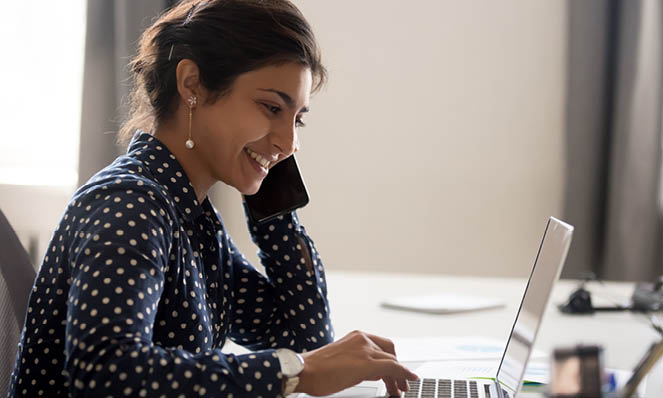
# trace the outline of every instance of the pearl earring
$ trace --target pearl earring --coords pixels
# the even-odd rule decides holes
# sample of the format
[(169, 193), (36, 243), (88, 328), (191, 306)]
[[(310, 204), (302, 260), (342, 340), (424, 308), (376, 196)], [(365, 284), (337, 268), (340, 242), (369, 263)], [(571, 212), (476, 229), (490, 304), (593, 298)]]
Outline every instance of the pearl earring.
[(188, 149), (193, 149), (195, 145), (194, 141), (192, 140), (191, 135), (192, 116), (193, 108), (197, 103), (197, 97), (195, 96), (190, 96), (187, 101), (189, 105), (189, 115), (188, 134), (188, 138), (185, 143), (185, 147)]

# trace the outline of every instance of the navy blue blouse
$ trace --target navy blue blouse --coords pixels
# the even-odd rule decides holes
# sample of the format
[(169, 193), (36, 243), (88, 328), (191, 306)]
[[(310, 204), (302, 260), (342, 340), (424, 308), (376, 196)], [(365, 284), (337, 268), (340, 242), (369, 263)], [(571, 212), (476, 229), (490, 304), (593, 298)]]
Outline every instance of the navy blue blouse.
[[(76, 192), (52, 238), (34, 285), (9, 390), (9, 397), (69, 396), (120, 397), (243, 397), (247, 396), (278, 397), (282, 392), (280, 365), (273, 348), (284, 347), (300, 352), (315, 349), (333, 340), (323, 265), (313, 244), (294, 213), (262, 225), (248, 224), (252, 239), (257, 245), (266, 276), (256, 270), (237, 250), (210, 201), (198, 202), (190, 181), (172, 153), (153, 136), (138, 131), (125, 155), (117, 159)], [(227, 338), (254, 351), (248, 355), (223, 354), (220, 350)]]

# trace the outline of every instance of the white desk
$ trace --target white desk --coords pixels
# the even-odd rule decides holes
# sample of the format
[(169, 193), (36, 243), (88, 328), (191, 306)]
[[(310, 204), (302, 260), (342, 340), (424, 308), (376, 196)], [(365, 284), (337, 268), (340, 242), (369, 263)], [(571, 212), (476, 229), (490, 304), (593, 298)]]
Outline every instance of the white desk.
[[(421, 275), (386, 273), (328, 272), (328, 294), (337, 338), (356, 329), (391, 338), (399, 337), (462, 336), (483, 336), (496, 338), (506, 342), (525, 287), (526, 279), (459, 277), (436, 275)], [(649, 345), (659, 337), (643, 315), (626, 312), (602, 313), (591, 315), (565, 315), (553, 307), (558, 303), (563, 302), (577, 285), (576, 281), (560, 281), (556, 287), (537, 339), (535, 347), (549, 354), (554, 347), (574, 345), (578, 343), (601, 344), (604, 348), (606, 366), (621, 369), (631, 369)], [(504, 308), (452, 315), (431, 315), (380, 308), (380, 302), (387, 297), (397, 295), (430, 294), (428, 293), (449, 292), (490, 296), (504, 298), (508, 304)], [(663, 365), (659, 364), (648, 377), (646, 398), (663, 398)], [(609, 292), (629, 298), (634, 285), (626, 283), (607, 283), (604, 287), (597, 284), (589, 285), (590, 292)]]

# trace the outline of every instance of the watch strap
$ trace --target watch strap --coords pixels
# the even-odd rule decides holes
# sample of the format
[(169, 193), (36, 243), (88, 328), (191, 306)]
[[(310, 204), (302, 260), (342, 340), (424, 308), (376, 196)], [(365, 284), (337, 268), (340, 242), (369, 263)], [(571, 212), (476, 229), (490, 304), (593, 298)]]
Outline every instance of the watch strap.
[(299, 383), (299, 377), (297, 376), (293, 376), (295, 377), (291, 377), (285, 378), (283, 391), (283, 395), (286, 397), (294, 392)]

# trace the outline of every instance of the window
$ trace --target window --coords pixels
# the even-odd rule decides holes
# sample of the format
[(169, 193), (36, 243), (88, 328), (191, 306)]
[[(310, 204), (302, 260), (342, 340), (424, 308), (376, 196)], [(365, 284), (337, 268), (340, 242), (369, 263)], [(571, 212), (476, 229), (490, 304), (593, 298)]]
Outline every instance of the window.
[(12, 1), (3, 4), (3, 21), (0, 25), (0, 43), (3, 55), (0, 70), (3, 79), (2, 112), (2, 143), (0, 147), (0, 183), (9, 185), (74, 186), (77, 182), (78, 152), (85, 38), (86, 0), (68, 0), (60, 2), (42, 2)]

